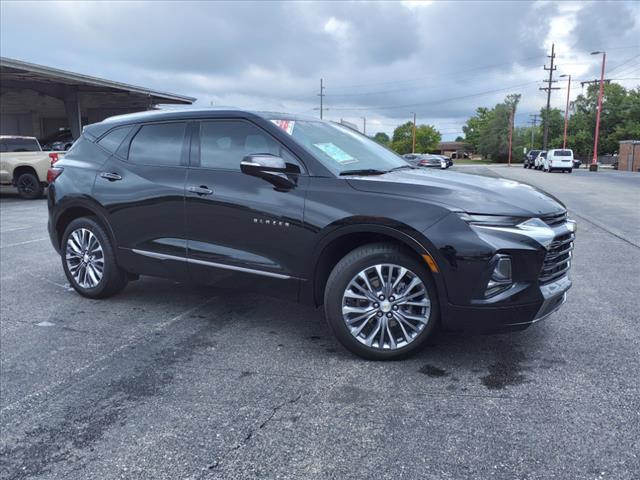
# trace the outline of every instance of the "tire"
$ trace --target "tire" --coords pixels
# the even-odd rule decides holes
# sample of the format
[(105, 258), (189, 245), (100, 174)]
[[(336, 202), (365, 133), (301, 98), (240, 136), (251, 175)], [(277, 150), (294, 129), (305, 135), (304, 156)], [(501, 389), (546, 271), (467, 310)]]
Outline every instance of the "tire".
[[(364, 358), (375, 360), (387, 360), (403, 358), (418, 350), (432, 334), (439, 320), (439, 308), (436, 291), (432, 277), (425, 264), (393, 244), (375, 243), (357, 248), (341, 259), (331, 272), (326, 284), (324, 302), (326, 320), (340, 343), (351, 352)], [(397, 284), (393, 290), (382, 291), (375, 266), (380, 266), (383, 278), (392, 279), (387, 285)], [(374, 312), (362, 321), (356, 321), (359, 315), (357, 311), (343, 313), (349, 308), (364, 309), (368, 312)], [(407, 305), (391, 298), (412, 293), (411, 305)], [(362, 279), (363, 273), (376, 293), (363, 293), (368, 290)], [(379, 325), (389, 326), (378, 330), (383, 332), (382, 342), (376, 331)], [(350, 328), (345, 317), (351, 316), (353, 322)], [(359, 290), (353, 287), (355, 281), (361, 285)], [(411, 290), (402, 290), (415, 283)], [(373, 338), (368, 345), (366, 337)], [(388, 296), (375, 298), (383, 293)], [(357, 300), (354, 293), (361, 297)], [(407, 270), (403, 274), (401, 268)]]
[[(112, 243), (104, 229), (95, 219), (88, 217), (83, 217), (73, 220), (67, 227), (62, 238), (61, 251), (61, 257), (64, 271), (70, 284), (77, 292), (83, 296), (96, 299), (109, 297), (124, 289), (128, 280), (127, 273), (117, 265)], [(88, 266), (82, 262), (87, 261), (93, 253), (93, 259)], [(101, 252), (95, 248), (95, 241)], [(102, 271), (100, 275), (100, 262), (102, 267)], [(86, 251), (86, 255), (81, 254)]]
[(30, 172), (19, 174), (15, 181), (19, 196), (22, 198), (31, 200), (41, 198), (45, 189), (35, 174)]
[(567, 173), (571, 174), (572, 173), (572, 169), (568, 169), (567, 172)]

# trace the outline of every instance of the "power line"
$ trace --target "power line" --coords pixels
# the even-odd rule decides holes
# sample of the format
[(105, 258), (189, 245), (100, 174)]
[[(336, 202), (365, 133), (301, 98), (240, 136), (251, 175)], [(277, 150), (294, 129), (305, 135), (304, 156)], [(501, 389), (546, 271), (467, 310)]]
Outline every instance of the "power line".
[(352, 107), (338, 107), (326, 108), (326, 110), (341, 110), (356, 111), (375, 110), (388, 109), (407, 108), (431, 105), (448, 102), (449, 101), (469, 98), (491, 94), (539, 83), (537, 81), (533, 81), (498, 89), (466, 95), (456, 97), (444, 98), (437, 100), (426, 102), (407, 104), (400, 105), (382, 106)]
[[(496, 64), (487, 65), (474, 67), (466, 69), (447, 72), (442, 72), (430, 74), (426, 76), (418, 77), (408, 80), (398, 80), (382, 82), (358, 84), (344, 85), (331, 88), (337, 90), (352, 88), (357, 88), (371, 86), (389, 85), (396, 84), (414, 83), (422, 81), (429, 78), (440, 77), (443, 75), (452, 75), (474, 71), (488, 69), (506, 65), (512, 65), (515, 63), (525, 64), (523, 62), (531, 63), (535, 60), (539, 60), (541, 57), (538, 55), (527, 58), (520, 61), (513, 61)], [(338, 94), (332, 94), (332, 96), (338, 96)]]

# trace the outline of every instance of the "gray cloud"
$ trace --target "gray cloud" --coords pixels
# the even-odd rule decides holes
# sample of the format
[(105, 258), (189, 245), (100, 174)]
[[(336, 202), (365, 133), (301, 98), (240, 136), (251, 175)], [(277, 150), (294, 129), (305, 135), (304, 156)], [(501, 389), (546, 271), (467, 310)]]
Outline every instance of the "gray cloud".
[[(436, 2), (423, 6), (396, 3), (220, 2), (55, 3), (1, 2), (1, 55), (198, 97), (199, 103), (313, 113), (317, 104), (318, 78), (325, 78), (329, 117), (356, 120), (366, 115), (372, 128), (377, 120), (380, 129), (388, 131), (415, 110), (422, 121), (434, 123), (453, 138), (463, 122), (479, 106), (492, 106), (508, 93), (523, 93), (518, 122), (526, 121), (527, 113), (538, 110), (545, 100), (539, 88), (550, 35), (559, 35), (558, 64), (577, 65), (588, 78), (598, 74), (598, 60), (587, 55), (590, 48), (608, 49), (612, 66), (640, 52), (640, 9), (635, 2), (587, 2), (576, 5), (547, 2)], [(563, 106), (561, 93), (554, 94), (554, 105)]]

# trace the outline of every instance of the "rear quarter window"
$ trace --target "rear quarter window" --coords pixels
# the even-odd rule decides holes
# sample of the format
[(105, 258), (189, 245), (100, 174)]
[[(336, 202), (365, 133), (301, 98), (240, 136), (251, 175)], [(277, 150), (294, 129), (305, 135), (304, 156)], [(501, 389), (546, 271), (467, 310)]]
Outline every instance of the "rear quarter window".
[(102, 137), (98, 142), (99, 145), (104, 148), (111, 153), (115, 153), (118, 149), (128, 134), (129, 134), (133, 127), (131, 126), (127, 126), (123, 127), (119, 127), (112, 130)]

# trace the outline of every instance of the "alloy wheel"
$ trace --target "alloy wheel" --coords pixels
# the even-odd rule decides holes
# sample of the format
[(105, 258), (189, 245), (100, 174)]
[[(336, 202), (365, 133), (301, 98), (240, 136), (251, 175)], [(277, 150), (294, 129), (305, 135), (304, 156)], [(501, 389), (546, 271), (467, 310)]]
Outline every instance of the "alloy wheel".
[(343, 319), (351, 335), (363, 344), (374, 349), (387, 350), (395, 350), (404, 347), (415, 340), (429, 322), (431, 303), (428, 291), (420, 277), (407, 268), (393, 264), (377, 264), (366, 268), (355, 275), (348, 284), (344, 292), (342, 302), (342, 311)]
[(17, 187), (19, 191), (25, 194), (29, 194), (33, 193), (36, 189), (37, 185), (35, 184), (34, 180), (31, 176), (27, 175), (22, 175), (18, 181)]
[(77, 284), (81, 287), (86, 289), (96, 287), (100, 282), (104, 273), (104, 255), (102, 247), (96, 235), (86, 228), (78, 228), (68, 236), (66, 246), (66, 262), (68, 270)]

